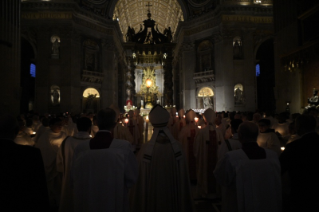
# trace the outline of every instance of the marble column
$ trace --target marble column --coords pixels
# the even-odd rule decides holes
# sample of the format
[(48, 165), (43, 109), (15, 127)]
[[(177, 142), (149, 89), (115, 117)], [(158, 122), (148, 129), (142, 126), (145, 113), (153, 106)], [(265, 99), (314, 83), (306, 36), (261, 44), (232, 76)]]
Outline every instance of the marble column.
[(162, 105), (166, 105), (168, 106), (173, 105), (173, 84), (172, 63), (173, 59), (171, 50), (170, 52), (166, 52), (167, 55), (165, 59), (164, 57), (164, 67), (163, 65), (164, 73), (164, 104)]

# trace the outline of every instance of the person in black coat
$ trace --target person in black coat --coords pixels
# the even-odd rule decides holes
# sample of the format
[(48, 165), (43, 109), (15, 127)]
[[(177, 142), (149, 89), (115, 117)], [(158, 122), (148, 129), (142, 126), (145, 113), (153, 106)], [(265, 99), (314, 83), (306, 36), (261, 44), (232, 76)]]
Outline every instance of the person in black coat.
[(40, 150), (36, 148), (29, 146), (18, 145), (13, 141), (19, 130), (17, 122), (12, 116), (5, 114), (0, 114), (0, 153), (1, 157), (0, 162), (1, 175), (0, 182), (0, 200), (1, 210), (6, 211), (49, 211), (48, 193), (46, 185), (46, 181), (43, 162)]
[(296, 128), (298, 135), (302, 137), (288, 144), (283, 152), (280, 156), (282, 174), (288, 173), (291, 189), (289, 198), (284, 203), (285, 211), (315, 211), (319, 209), (319, 174), (318, 170), (319, 164), (318, 165), (319, 135), (315, 132), (316, 122), (315, 118), (313, 116), (305, 115), (300, 115), (296, 121)]

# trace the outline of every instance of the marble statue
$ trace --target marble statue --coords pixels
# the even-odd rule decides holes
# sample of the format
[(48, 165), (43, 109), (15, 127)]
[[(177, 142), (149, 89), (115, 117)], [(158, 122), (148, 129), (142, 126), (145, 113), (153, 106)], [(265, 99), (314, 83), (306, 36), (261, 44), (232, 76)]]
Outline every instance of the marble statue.
[(56, 38), (52, 45), (52, 54), (57, 55), (59, 55), (59, 50), (60, 44), (58, 40), (58, 38)]
[(56, 88), (54, 89), (53, 90), (51, 94), (52, 98), (52, 102), (54, 106), (55, 105), (59, 104), (59, 99), (60, 95), (58, 89)]
[(243, 102), (243, 93), (241, 89), (237, 88), (236, 87), (234, 98), (235, 96), (235, 104), (242, 104)]

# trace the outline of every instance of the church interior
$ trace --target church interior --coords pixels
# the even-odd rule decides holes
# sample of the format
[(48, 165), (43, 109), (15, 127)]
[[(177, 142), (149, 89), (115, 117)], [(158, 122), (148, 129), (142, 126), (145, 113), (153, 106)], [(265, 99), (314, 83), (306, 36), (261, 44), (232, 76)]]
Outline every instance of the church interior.
[[(1, 108), (16, 114), (29, 111), (56, 113), (69, 111), (73, 113), (94, 112), (111, 105), (116, 105), (123, 111), (127, 103), (137, 108), (146, 109), (157, 103), (169, 107), (192, 109), (198, 112), (208, 108), (218, 111), (263, 111), (300, 113), (307, 104), (313, 90), (319, 88), (318, 61), (318, 1), (301, 2), (296, 0), (287, 6), (284, 1), (260, 0), (192, 0), (188, 1), (180, 0), (39, 0), (3, 0), (1, 4), (1, 29), (0, 40), (2, 72), (1, 83)], [(147, 88), (146, 79), (151, 85)], [(153, 78), (145, 77), (147, 73)]]
[[(232, 151), (228, 139), (239, 140), (239, 127), (254, 121), (256, 148), (267, 148), (258, 143), (257, 136), (271, 132), (276, 141), (279, 182), (281, 180), (278, 156), (284, 155), (290, 142), (302, 139), (296, 129), (298, 117), (306, 111), (315, 117), (316, 129), (319, 133), (319, 1), (281, 0), (0, 0), (0, 59), (1, 63), (0, 92), (0, 111), (14, 115), (19, 122), (19, 134), (27, 134), (29, 145), (41, 149), (43, 158), (48, 156), (41, 148), (41, 138), (47, 146), (54, 133), (64, 135), (58, 138), (55, 147), (61, 152), (60, 146), (70, 137), (76, 140), (74, 136), (82, 132), (75, 123), (82, 118), (90, 119), (88, 128), (84, 130), (88, 142), (92, 141), (99, 132), (109, 134), (109, 149), (113, 138), (130, 142), (130, 153), (135, 156), (144, 151), (142, 147), (152, 142), (151, 154), (156, 143), (156, 147), (172, 142), (172, 161), (184, 159), (184, 151), (187, 159), (186, 170), (191, 176), (186, 181), (190, 193), (194, 193), (195, 187), (200, 185), (196, 174), (201, 173), (204, 180), (215, 179), (213, 171), (221, 157), (217, 151), (227, 141), (227, 151)], [(196, 211), (221, 211), (221, 196), (207, 197), (195, 199)], [(113, 128), (99, 129), (98, 116), (99, 112), (114, 115), (116, 121), (112, 120)], [(205, 147), (202, 154), (205, 167), (196, 173), (195, 146), (201, 143)], [(151, 123), (151, 109), (164, 110), (163, 117), (158, 115), (161, 122)], [(315, 160), (311, 159), (306, 150), (302, 152), (308, 161), (304, 163), (311, 170)], [(306, 118), (303, 123), (310, 126), (301, 136), (314, 132)], [(206, 160), (214, 160), (213, 169), (206, 164)], [(151, 161), (152, 157), (145, 152), (143, 160)], [(58, 211), (58, 199), (53, 205), (53, 211)], [(214, 194), (220, 195), (218, 187), (214, 187)], [(56, 169), (56, 151), (52, 165)], [(44, 134), (38, 133), (41, 125)], [(290, 163), (298, 153), (289, 158)], [(9, 126), (0, 120), (1, 126)], [(318, 142), (319, 138), (314, 136), (313, 141)], [(1, 142), (8, 138), (0, 136)], [(56, 186), (47, 187), (54, 191)], [(162, 143), (156, 141), (161, 136)], [(308, 202), (319, 202), (313, 199)]]

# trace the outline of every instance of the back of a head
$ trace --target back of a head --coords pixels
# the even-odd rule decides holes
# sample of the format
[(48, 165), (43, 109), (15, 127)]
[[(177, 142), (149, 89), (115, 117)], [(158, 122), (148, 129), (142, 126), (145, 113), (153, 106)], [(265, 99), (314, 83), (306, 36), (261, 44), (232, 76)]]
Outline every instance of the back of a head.
[(258, 122), (258, 124), (263, 125), (269, 127), (271, 126), (271, 121), (268, 119), (267, 119), (263, 118), (265, 119), (260, 119)]
[(302, 135), (309, 132), (314, 132), (317, 124), (316, 119), (311, 115), (300, 115), (296, 120), (296, 130), (298, 134), (299, 135), (301, 136)]
[(49, 119), (45, 117), (42, 119), (42, 124), (44, 127), (48, 127), (49, 125)]
[(15, 138), (19, 131), (19, 128), (17, 120), (12, 116), (8, 114), (0, 113), (0, 138), (5, 138), (13, 140)]
[(90, 119), (86, 117), (82, 117), (78, 119), (77, 122), (77, 128), (79, 132), (87, 132), (90, 128), (91, 130), (92, 123)]
[(244, 122), (240, 119), (235, 119), (231, 121), (231, 126), (232, 130), (236, 133), (238, 130), (239, 125), (243, 123)]
[(215, 124), (216, 115), (214, 111), (214, 110), (211, 109), (211, 108), (207, 108), (209, 109), (205, 110), (204, 115), (204, 117), (207, 123), (213, 125)]
[(97, 124), (100, 130), (109, 130), (113, 129), (116, 123), (116, 113), (113, 109), (109, 108), (107, 108), (99, 111), (97, 115)]
[(258, 135), (258, 129), (257, 125), (251, 122), (243, 122), (243, 123), (239, 125), (238, 130), (239, 139), (242, 143), (255, 142), (256, 142)]

